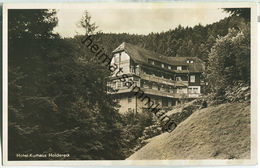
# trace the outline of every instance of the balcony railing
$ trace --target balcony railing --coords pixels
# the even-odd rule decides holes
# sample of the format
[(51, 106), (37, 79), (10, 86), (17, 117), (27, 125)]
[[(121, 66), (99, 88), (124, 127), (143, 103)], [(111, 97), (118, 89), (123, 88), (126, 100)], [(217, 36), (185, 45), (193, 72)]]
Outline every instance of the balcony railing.
[(173, 98), (181, 98), (182, 94), (176, 93), (172, 93), (160, 90), (159, 92), (159, 90), (155, 90), (146, 88), (142, 88), (142, 89), (146, 95), (147, 94), (159, 96)]
[(131, 92), (132, 89), (130, 88), (131, 89), (125, 88), (121, 88), (119, 89), (111, 89), (106, 92), (109, 94), (115, 94), (126, 93)]
[(160, 77), (149, 75), (142, 73), (141, 75), (140, 73), (140, 78), (146, 80), (158, 83), (160, 83), (173, 86), (188, 86), (188, 81), (175, 81), (168, 79), (167, 79)]
[[(141, 95), (143, 90), (144, 94), (160, 96), (164, 97), (173, 98), (196, 98), (200, 97), (201, 94), (199, 93), (174, 93), (161, 90), (156, 90), (148, 88), (141, 88), (138, 94), (139, 94), (140, 97), (140, 93)], [(121, 87), (123, 88), (120, 88), (108, 91), (108, 94), (113, 94), (130, 93), (132, 90), (132, 88), (127, 89), (129, 88)], [(137, 89), (136, 91), (138, 91)]]

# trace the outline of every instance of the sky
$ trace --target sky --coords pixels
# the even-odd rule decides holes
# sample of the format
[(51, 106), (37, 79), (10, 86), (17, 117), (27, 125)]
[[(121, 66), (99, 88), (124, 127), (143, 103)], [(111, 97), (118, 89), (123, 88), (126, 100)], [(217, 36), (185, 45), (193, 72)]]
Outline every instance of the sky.
[(72, 37), (77, 34), (84, 34), (84, 30), (78, 26), (80, 20), (83, 15), (85, 10), (87, 10), (91, 16), (91, 20), (98, 26), (98, 30), (107, 33), (122, 33), (139, 34), (146, 35), (152, 32), (160, 32), (175, 28), (179, 25), (192, 27), (199, 24), (199, 23), (203, 25), (210, 24), (218, 21), (230, 15), (218, 8), (153, 8), (86, 8), (84, 9), (59, 9), (57, 13), (58, 21), (59, 19), (58, 25), (55, 29), (55, 32), (57, 32), (63, 37)]

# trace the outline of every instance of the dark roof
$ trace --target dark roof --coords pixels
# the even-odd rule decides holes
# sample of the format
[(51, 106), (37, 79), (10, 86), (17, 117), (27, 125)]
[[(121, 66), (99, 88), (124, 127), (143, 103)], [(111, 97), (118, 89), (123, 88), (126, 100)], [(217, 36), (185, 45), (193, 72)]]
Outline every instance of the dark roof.
[[(140, 47), (133, 45), (129, 43), (123, 42), (121, 45), (116, 48), (113, 52), (114, 53), (121, 51), (125, 51), (136, 63), (144, 64), (147, 65), (152, 66), (149, 62), (148, 64), (148, 59), (154, 60), (160, 62), (170, 65), (176, 66), (179, 65), (184, 65), (188, 66), (189, 71), (192, 72), (202, 72), (205, 70), (205, 66), (204, 62), (200, 59), (196, 57), (168, 57)], [(193, 63), (187, 63), (187, 60), (193, 60)]]

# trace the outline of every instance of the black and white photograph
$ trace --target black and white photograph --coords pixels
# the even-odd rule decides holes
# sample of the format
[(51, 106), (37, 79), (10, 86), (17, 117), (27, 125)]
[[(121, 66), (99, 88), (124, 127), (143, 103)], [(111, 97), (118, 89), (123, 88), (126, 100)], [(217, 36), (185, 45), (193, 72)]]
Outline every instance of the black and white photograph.
[(110, 165), (114, 163), (118, 165), (217, 165), (256, 164), (256, 91), (255, 73), (256, 61), (256, 30), (256, 4), (247, 2), (227, 3), (218, 3), (130, 2), (110, 2), (104, 3), (86, 2), (57, 4), (45, 3), (32, 4), (6, 3), (3, 7), (3, 59), (3, 101), (4, 164), (9, 165), (72, 165), (81, 164)]

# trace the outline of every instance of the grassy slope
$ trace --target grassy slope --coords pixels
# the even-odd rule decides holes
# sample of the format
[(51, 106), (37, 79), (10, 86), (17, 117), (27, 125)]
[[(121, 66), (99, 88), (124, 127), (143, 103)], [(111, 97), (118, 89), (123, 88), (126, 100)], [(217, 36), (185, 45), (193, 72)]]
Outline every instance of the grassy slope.
[(173, 132), (163, 134), (153, 138), (150, 142), (138, 151), (128, 158), (128, 160), (140, 160), (144, 159), (151, 160), (155, 159), (159, 160), (163, 159), (167, 160), (174, 159), (241, 159), (250, 158), (250, 103), (229, 103), (210, 107), (195, 112), (178, 126)]

